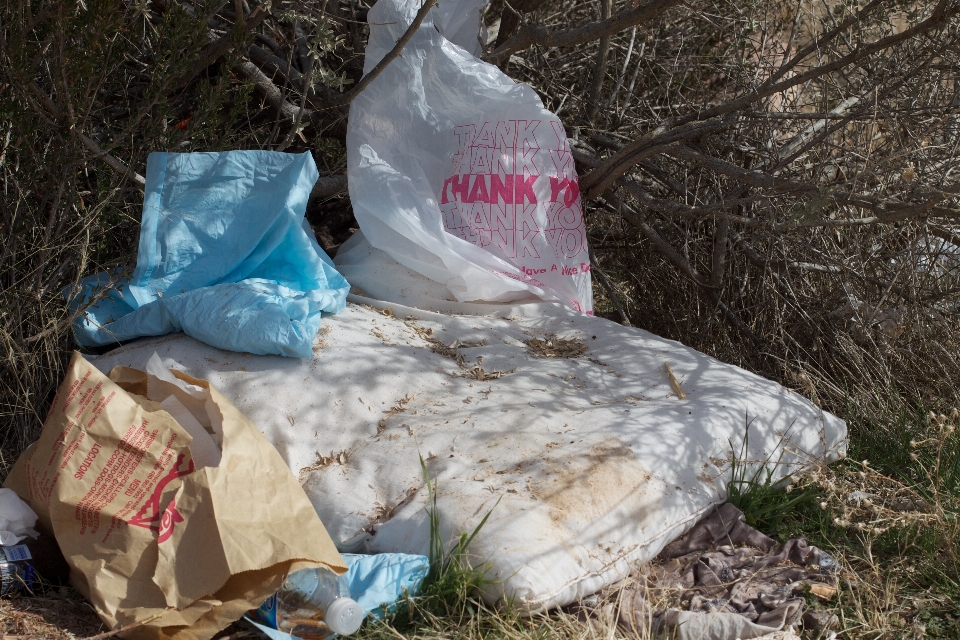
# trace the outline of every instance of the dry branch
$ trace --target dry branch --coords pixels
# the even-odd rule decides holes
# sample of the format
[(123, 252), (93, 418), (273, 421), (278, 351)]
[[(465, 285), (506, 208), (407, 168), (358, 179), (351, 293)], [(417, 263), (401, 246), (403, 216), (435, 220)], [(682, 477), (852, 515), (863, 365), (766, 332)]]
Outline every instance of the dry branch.
[[(588, 110), (588, 118), (591, 122), (595, 122), (600, 103), (600, 94), (606, 73), (610, 43), (610, 35), (605, 35), (600, 38), (596, 64), (593, 74), (593, 79), (588, 97), (590, 101), (590, 106)], [(613, 0), (601, 0), (601, 22), (610, 19), (613, 8)]]
[[(145, 183), (144, 177), (131, 169), (122, 162), (100, 148), (96, 142), (71, 125), (70, 130), (88, 149), (94, 153), (93, 159), (101, 159), (109, 166), (121, 174), (132, 179), (142, 187)], [(39, 112), (40, 116), (48, 116), (55, 121), (62, 121), (62, 114), (50, 97), (43, 92), (33, 81), (27, 83), (27, 87), (33, 95), (45, 109), (47, 113)]]
[(310, 199), (324, 199), (338, 195), (347, 191), (348, 183), (347, 177), (344, 173), (340, 175), (326, 176), (320, 177), (313, 187), (310, 195)]
[(504, 44), (516, 31), (520, 25), (524, 15), (534, 11), (544, 4), (545, 0), (505, 0), (501, 16), (500, 26), (494, 47), (497, 48)]
[(589, 258), (591, 262), (591, 272), (595, 273), (602, 286), (603, 286), (621, 319), (622, 326), (632, 326), (629, 318), (625, 310), (620, 297), (604, 271), (600, 266), (596, 258), (591, 244), (588, 248)]
[[(951, 6), (949, 0), (940, 0), (928, 18), (914, 26), (901, 32), (855, 48), (849, 53), (829, 63), (818, 65), (806, 71), (777, 82), (776, 79), (785, 75), (787, 69), (791, 68), (807, 55), (806, 50), (797, 54), (793, 60), (777, 73), (773, 75), (757, 89), (726, 103), (700, 111), (678, 119), (677, 124), (717, 117), (741, 110), (762, 99), (785, 91), (793, 87), (811, 82), (833, 72), (854, 69), (867, 58), (888, 50), (907, 41), (944, 26), (952, 18), (960, 13), (960, 5)], [(822, 48), (841, 35), (839, 28), (806, 48), (810, 50)]]
[(229, 32), (210, 44), (201, 54), (198, 59), (190, 69), (172, 83), (170, 91), (175, 92), (185, 87), (197, 76), (222, 56), (226, 55), (238, 42), (242, 42), (245, 38), (244, 36), (261, 24), (268, 16), (268, 5), (259, 5), (244, 19), (238, 19), (235, 25)]
[(726, 123), (718, 118), (710, 121), (690, 123), (672, 128), (669, 122), (662, 124), (651, 133), (641, 136), (633, 142), (623, 146), (621, 150), (601, 163), (594, 169), (580, 179), (580, 188), (585, 198), (592, 199), (599, 196), (605, 191), (618, 179), (642, 161), (662, 152), (669, 146), (681, 140), (689, 140), (724, 127)]
[(93, 159), (102, 158), (104, 162), (119, 173), (130, 178), (142, 187), (145, 186), (145, 178), (117, 159), (104, 151), (89, 137), (78, 131), (76, 134), (83, 144), (94, 153)]
[(542, 26), (528, 23), (521, 27), (517, 33), (484, 58), (496, 64), (508, 59), (510, 55), (534, 45), (545, 47), (572, 47), (615, 34), (628, 28), (650, 22), (671, 8), (681, 3), (682, 0), (652, 0), (635, 8), (623, 12), (609, 19), (588, 24), (572, 29), (550, 30)]
[[(248, 60), (243, 60), (234, 67), (235, 71), (250, 80), (254, 86), (264, 97), (267, 103), (277, 111), (283, 118), (292, 122), (296, 120), (301, 111), (297, 106), (287, 101), (282, 92), (262, 70)], [(308, 121), (313, 120), (316, 113), (312, 110), (304, 109), (301, 118), (305, 116)]]

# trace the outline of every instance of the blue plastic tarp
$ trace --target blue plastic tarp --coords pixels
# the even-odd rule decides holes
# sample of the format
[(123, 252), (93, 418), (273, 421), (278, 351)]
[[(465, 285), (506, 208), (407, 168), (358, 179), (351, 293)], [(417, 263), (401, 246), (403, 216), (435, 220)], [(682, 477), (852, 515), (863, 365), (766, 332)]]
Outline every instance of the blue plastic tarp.
[[(136, 269), (131, 278), (122, 281), (80, 316), (75, 323), (76, 338), (82, 346), (105, 346), (143, 336), (154, 336), (181, 331), (210, 345), (229, 350), (307, 358), (312, 355), (312, 344), (323, 315), (343, 311), (349, 286), (317, 243), (304, 217), (309, 194), (319, 175), (310, 153), (292, 154), (264, 151), (231, 151), (216, 153), (151, 153), (148, 159), (143, 213)], [(74, 310), (104, 290), (112, 275), (105, 272), (83, 279), (80, 293), (70, 300)]]

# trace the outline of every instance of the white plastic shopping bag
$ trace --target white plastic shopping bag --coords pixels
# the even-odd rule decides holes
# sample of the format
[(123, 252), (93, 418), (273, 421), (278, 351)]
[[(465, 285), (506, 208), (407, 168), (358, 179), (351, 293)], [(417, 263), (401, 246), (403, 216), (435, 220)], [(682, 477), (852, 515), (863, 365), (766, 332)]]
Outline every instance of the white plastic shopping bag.
[[(458, 301), (510, 301), (536, 296), (592, 314), (590, 266), (578, 181), (565, 130), (557, 117), (545, 109), (536, 93), (527, 85), (516, 83), (492, 65), (480, 61), (480, 11), (486, 0), (440, 0), (400, 55), (351, 105), (347, 139), (350, 193), (355, 215), (369, 243), (408, 267), (447, 286)], [(369, 13), (371, 33), (365, 60), (365, 72), (369, 72), (395, 44), (413, 21), (422, 0), (379, 0)]]

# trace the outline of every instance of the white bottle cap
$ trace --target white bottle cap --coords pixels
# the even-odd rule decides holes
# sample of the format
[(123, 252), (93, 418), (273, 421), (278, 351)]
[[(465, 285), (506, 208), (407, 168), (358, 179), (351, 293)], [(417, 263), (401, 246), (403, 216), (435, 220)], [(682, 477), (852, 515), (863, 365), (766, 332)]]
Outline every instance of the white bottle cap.
[(365, 611), (353, 599), (346, 597), (341, 597), (335, 599), (326, 609), (324, 620), (330, 630), (338, 635), (347, 636), (356, 632), (360, 627), (366, 615)]

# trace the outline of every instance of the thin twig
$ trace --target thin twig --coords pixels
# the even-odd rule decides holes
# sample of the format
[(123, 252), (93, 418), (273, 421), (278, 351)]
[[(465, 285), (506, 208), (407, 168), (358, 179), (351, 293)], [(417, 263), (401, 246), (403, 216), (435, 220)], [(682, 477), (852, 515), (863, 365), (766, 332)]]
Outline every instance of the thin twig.
[(141, 621), (135, 622), (120, 628), (85, 638), (81, 640), (104, 640), (137, 628), (150, 623), (166, 614), (166, 611), (163, 611), (147, 618)]
[(269, 2), (258, 6), (243, 20), (238, 19), (233, 28), (227, 33), (206, 47), (189, 71), (172, 83), (170, 91), (177, 92), (186, 86), (198, 75), (222, 56), (228, 53), (237, 43), (245, 40), (244, 36), (262, 23), (268, 15)]
[(298, 114), (301, 118), (305, 116), (309, 121), (315, 117), (315, 111), (308, 109), (301, 109), (286, 100), (281, 90), (258, 67), (248, 60), (243, 60), (234, 67), (234, 71), (244, 76), (253, 82), (254, 86), (263, 94), (267, 102), (271, 106), (287, 120), (296, 121)]
[[(122, 174), (132, 179), (141, 186), (145, 185), (145, 178), (134, 171), (115, 157), (102, 150), (96, 142), (74, 127), (70, 129), (84, 145), (94, 153), (94, 158), (101, 158), (106, 164)], [(50, 97), (43, 92), (34, 82), (29, 82), (27, 86), (33, 94), (40, 102), (54, 120), (61, 121), (63, 116)]]
[[(611, 37), (608, 33), (600, 38), (598, 51), (590, 93), (587, 97), (589, 101), (588, 118), (591, 122), (595, 122), (600, 103), (600, 94), (606, 74)], [(613, 0), (600, 0), (601, 12), (600, 17), (603, 22), (611, 17), (613, 6)]]
[(410, 26), (397, 42), (393, 49), (384, 56), (371, 71), (362, 78), (353, 89), (346, 93), (334, 95), (331, 100), (333, 105), (341, 105), (348, 104), (355, 98), (374, 80), (382, 73), (392, 61), (399, 57), (407, 43), (411, 40), (420, 27), (429, 12), (437, 0), (425, 0)]
[[(775, 79), (784, 76), (786, 67), (791, 67), (793, 62), (783, 67), (767, 81), (755, 90), (717, 106), (708, 108), (678, 119), (677, 124), (713, 118), (738, 111), (762, 99), (785, 91), (793, 87), (807, 83), (842, 69), (847, 69), (848, 74), (855, 66), (866, 58), (890, 49), (906, 41), (946, 24), (950, 18), (960, 14), (960, 6), (949, 7), (949, 0), (940, 0), (931, 15), (925, 20), (903, 31), (857, 47), (849, 53), (824, 64), (819, 65), (776, 83)], [(798, 61), (809, 55), (809, 49), (814, 46), (821, 47), (831, 38), (829, 33), (795, 56), (794, 61)]]
[(655, 230), (643, 220), (639, 214), (623, 202), (614, 194), (608, 194), (609, 203), (603, 203), (610, 209), (618, 213), (626, 220), (640, 231), (666, 259), (698, 286), (699, 290), (713, 302), (729, 322), (757, 345), (761, 345), (762, 341), (721, 299), (710, 283), (704, 280), (682, 255)]
[(635, 25), (631, 31), (631, 35), (624, 62), (621, 70), (618, 76), (613, 90), (604, 104), (604, 108), (607, 109), (616, 102), (632, 57), (636, 36), (637, 28)]
[(606, 197), (612, 205), (611, 210), (617, 213), (632, 225), (641, 231), (644, 235), (667, 260), (683, 273), (694, 283), (705, 289), (711, 289), (710, 285), (687, 261), (679, 252), (642, 218), (640, 214), (621, 200), (614, 194), (608, 194)]
[(94, 158), (100, 158), (109, 166), (116, 170), (117, 172), (130, 178), (142, 187), (145, 186), (145, 178), (113, 156), (105, 152), (91, 139), (77, 130), (76, 134), (83, 144), (94, 153)]
[(608, 277), (600, 266), (596, 258), (592, 245), (588, 245), (588, 252), (592, 267), (592, 270), (596, 272), (601, 283), (607, 292), (613, 304), (621, 318), (621, 324), (624, 326), (632, 326), (629, 318), (625, 311), (620, 299)]
[(588, 200), (598, 197), (618, 179), (638, 163), (665, 150), (667, 146), (681, 140), (693, 138), (724, 127), (726, 123), (718, 118), (709, 121), (690, 123), (676, 127), (670, 127), (671, 123), (666, 122), (651, 132), (626, 145), (618, 152), (602, 162), (592, 171), (580, 179), (580, 187), (584, 198)]
[(283, 141), (276, 150), (281, 152), (286, 150), (292, 142), (295, 136), (300, 133), (300, 128), (301, 120), (305, 112), (313, 74), (314, 57), (308, 57), (307, 67), (303, 77), (304, 79), (303, 83), (301, 103), (294, 120), (292, 127)]

